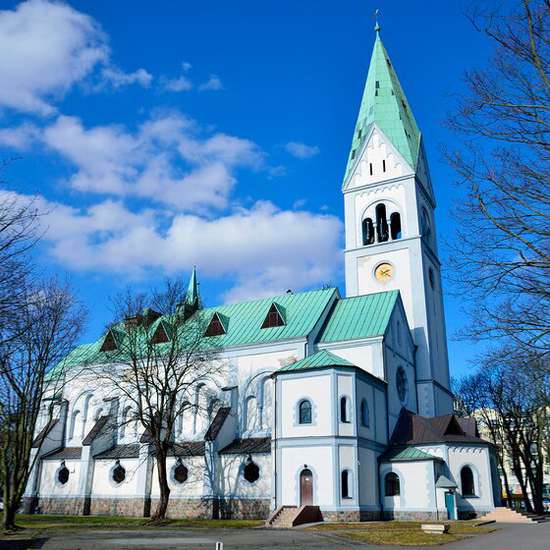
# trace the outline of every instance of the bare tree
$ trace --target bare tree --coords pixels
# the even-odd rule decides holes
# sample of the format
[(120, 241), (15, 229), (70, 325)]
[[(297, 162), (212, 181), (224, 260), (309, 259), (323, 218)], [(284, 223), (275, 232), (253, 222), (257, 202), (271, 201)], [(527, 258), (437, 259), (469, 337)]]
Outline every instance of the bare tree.
[[(548, 412), (550, 408), (550, 371), (544, 363), (547, 359), (540, 354), (526, 353), (522, 346), (490, 352), (482, 361), (479, 372), (465, 378), (460, 385), (458, 393), (461, 404), (469, 414), (473, 414), (479, 419), (491, 439), (500, 449), (498, 454), (501, 471), (506, 474), (506, 459), (510, 460), (513, 472), (522, 490), (527, 511), (543, 512), (543, 469), (545, 448), (548, 443)], [(508, 479), (504, 477), (508, 498), (511, 494)], [(531, 500), (527, 497), (530, 489)]]
[[(128, 422), (138, 420), (144, 430), (145, 437), (154, 450), (161, 497), (152, 519), (165, 519), (169, 500), (170, 490), (168, 482), (167, 459), (174, 444), (176, 423), (179, 417), (191, 411), (196, 412), (201, 405), (196, 399), (198, 387), (216, 387), (222, 374), (216, 337), (204, 337), (209, 321), (201, 312), (198, 296), (192, 282), (186, 294), (180, 284), (167, 281), (165, 287), (159, 291), (153, 291), (150, 296), (128, 292), (115, 300), (115, 321), (109, 328), (103, 346), (108, 358), (106, 362), (92, 367), (100, 383), (105, 387), (111, 388), (112, 396), (122, 398), (132, 408), (132, 415), (122, 420)], [(146, 303), (152, 307), (145, 308)]]
[(546, 0), (523, 0), (514, 4), (511, 13), (505, 13), (501, 3), (493, 10), (474, 9), (468, 14), (477, 30), (485, 34), (495, 47), (494, 56), (488, 67), (469, 71), (465, 74), (466, 93), (459, 98), (457, 108), (448, 121), (450, 128), (463, 137), (461, 150), (449, 152), (447, 156), (467, 193), (464, 202), (457, 209), (459, 224), (458, 234), (450, 260), (451, 274), (474, 306), (471, 312), (474, 322), (469, 324), (467, 335), (478, 337), (505, 337), (538, 352), (549, 352), (550, 266), (550, 42), (550, 2)]
[(72, 348), (82, 329), (85, 316), (85, 312), (68, 287), (52, 280), (41, 284), (25, 284), (20, 292), (17, 311), (9, 318), (10, 336), (0, 343), (0, 484), (3, 488), (4, 514), (3, 522), (6, 529), (15, 529), (15, 518), (36, 457), (31, 460), (31, 448), (33, 444), (35, 428), (42, 404), (50, 403), (46, 415), (51, 419), (55, 402), (58, 398), (65, 379), (62, 373), (48, 377), (48, 372), (64, 358)]

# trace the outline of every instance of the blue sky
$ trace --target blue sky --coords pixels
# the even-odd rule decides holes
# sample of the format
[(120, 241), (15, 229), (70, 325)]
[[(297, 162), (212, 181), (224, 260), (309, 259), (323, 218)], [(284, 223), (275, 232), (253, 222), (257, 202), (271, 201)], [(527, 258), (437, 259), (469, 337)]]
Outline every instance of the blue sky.
[[(208, 304), (333, 283), (343, 289), (343, 207), (341, 183), (374, 38), (372, 11), (380, 6), (382, 37), (424, 135), (438, 204), (436, 214), (441, 260), (447, 256), (455, 227), (448, 211), (462, 193), (440, 153), (441, 146), (456, 147), (456, 138), (441, 125), (456, 93), (462, 90), (461, 76), (465, 69), (484, 64), (490, 55), (489, 46), (463, 16), (466, 2), (338, 2), (275, 2), (115, 2), (104, 0), (53, 3), (37, 0), (20, 3), (1, 0), (0, 19), (0, 158), (19, 157), (3, 175), (5, 190), (24, 198), (34, 195), (43, 211), (44, 237), (37, 256), (44, 271), (68, 277), (90, 311), (90, 321), (83, 340), (95, 339), (109, 320), (109, 297), (129, 284), (145, 288), (167, 276), (187, 277), (193, 263), (198, 265), (202, 296)], [(475, 346), (450, 339), (465, 321), (459, 300), (446, 293), (446, 307), (452, 375), (464, 374), (477, 350)]]

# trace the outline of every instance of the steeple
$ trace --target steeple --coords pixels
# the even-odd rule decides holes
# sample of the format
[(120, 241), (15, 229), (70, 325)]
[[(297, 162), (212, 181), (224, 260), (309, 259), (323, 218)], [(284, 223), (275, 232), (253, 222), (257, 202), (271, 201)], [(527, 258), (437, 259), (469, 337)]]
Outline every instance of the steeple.
[(186, 304), (196, 309), (200, 309), (200, 297), (198, 287), (197, 273), (196, 266), (194, 266), (191, 274), (185, 299)]
[(380, 25), (376, 22), (376, 37), (359, 112), (355, 128), (345, 176), (346, 179), (356, 160), (373, 124), (377, 125), (413, 170), (416, 170), (421, 145), (420, 144), (421, 135), (408, 102), (399, 82), (398, 78), (380, 36)]

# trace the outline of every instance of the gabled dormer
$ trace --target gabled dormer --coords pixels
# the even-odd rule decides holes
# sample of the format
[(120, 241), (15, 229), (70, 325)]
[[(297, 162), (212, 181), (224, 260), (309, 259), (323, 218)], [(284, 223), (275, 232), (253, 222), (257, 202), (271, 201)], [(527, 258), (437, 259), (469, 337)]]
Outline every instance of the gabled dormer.
[(286, 325), (285, 314), (284, 308), (279, 304), (273, 302), (270, 307), (261, 327), (262, 329), (280, 327)]
[(216, 336), (220, 336), (226, 334), (227, 330), (228, 323), (228, 319), (224, 316), (215, 311), (207, 327), (204, 335), (208, 337)]
[(151, 341), (154, 344), (167, 343), (171, 338), (171, 328), (167, 322), (162, 319), (158, 324), (153, 334)]
[(123, 335), (121, 331), (113, 327), (111, 327), (108, 331), (103, 340), (100, 350), (102, 352), (108, 352), (119, 351)]

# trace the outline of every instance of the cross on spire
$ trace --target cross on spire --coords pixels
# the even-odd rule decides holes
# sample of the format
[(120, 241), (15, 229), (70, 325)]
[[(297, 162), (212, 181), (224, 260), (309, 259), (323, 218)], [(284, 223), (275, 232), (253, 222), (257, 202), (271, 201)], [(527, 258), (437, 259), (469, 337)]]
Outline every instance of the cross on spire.
[(380, 12), (381, 11), (377, 8), (374, 13), (375, 23), (375, 25), (374, 29), (376, 33), (380, 33), (380, 30), (381, 28), (378, 21), (378, 17)]

